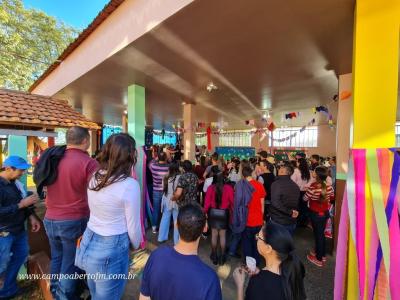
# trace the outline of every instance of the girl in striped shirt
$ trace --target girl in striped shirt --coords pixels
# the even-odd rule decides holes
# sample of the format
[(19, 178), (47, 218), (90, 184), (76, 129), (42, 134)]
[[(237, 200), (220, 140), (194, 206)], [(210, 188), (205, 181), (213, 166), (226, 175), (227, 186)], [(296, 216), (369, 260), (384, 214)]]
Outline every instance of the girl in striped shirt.
[(325, 260), (326, 252), (326, 244), (324, 232), (327, 221), (329, 217), (329, 208), (330, 204), (334, 199), (334, 191), (331, 184), (327, 183), (328, 169), (322, 166), (318, 166), (312, 174), (316, 181), (307, 188), (304, 200), (309, 202), (310, 216), (314, 234), (315, 244), (315, 249), (306, 257), (309, 261), (319, 267), (322, 267)]

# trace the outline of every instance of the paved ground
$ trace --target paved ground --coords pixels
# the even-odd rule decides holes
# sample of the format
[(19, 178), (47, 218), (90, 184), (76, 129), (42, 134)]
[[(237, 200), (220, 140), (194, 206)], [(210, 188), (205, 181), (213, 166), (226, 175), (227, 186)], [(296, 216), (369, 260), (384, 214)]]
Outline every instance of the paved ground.
[[(305, 282), (308, 299), (315, 300), (328, 300), (333, 299), (334, 273), (335, 258), (329, 255), (327, 263), (324, 268), (318, 268), (308, 262), (306, 256), (313, 243), (312, 234), (310, 229), (306, 228), (297, 230), (295, 237), (297, 252), (304, 263), (306, 270), (306, 275)], [(234, 268), (240, 264), (240, 259), (232, 259), (223, 266), (214, 266), (209, 259), (210, 249), (210, 243), (209, 239), (205, 240), (201, 239), (199, 254), (203, 261), (211, 266), (217, 273), (220, 279), (223, 293), (223, 299), (228, 300), (232, 300), (236, 299), (236, 290), (232, 275)], [(156, 236), (148, 231), (147, 236), (149, 240), (147, 249), (136, 253), (133, 257), (133, 262), (131, 272), (137, 275), (137, 278), (128, 282), (126, 289), (125, 294), (123, 299), (138, 299), (141, 273), (151, 251), (155, 249), (158, 245), (156, 241)]]

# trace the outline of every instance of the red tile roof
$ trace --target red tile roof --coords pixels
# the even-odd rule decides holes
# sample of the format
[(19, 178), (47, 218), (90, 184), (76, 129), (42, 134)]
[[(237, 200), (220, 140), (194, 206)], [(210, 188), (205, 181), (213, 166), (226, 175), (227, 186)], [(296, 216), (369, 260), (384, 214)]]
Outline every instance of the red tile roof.
[(47, 70), (36, 80), (28, 90), (31, 91), (41, 83), (53, 70), (57, 68), (60, 63), (68, 56), (88, 37), (102, 22), (106, 20), (109, 15), (115, 10), (116, 10), (118, 6), (126, 0), (111, 0), (96, 17), (88, 27), (82, 31), (78, 37), (68, 46), (53, 64), (49, 66)]
[(79, 126), (91, 129), (99, 129), (100, 127), (95, 123), (89, 120), (80, 113), (76, 111), (70, 106), (69, 106), (67, 101), (44, 96), (6, 89), (0, 89), (0, 124), (50, 128)]

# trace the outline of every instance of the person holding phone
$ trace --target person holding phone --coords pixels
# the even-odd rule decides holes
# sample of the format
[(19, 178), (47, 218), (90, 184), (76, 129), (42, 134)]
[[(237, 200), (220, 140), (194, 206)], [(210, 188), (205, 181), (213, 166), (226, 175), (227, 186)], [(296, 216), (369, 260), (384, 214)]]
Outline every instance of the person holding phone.
[[(257, 249), (260, 255), (265, 259), (266, 265), (261, 271), (254, 266), (243, 266), (235, 269), (233, 275), (237, 288), (237, 300), (262, 300), (267, 298), (271, 300), (302, 300), (307, 298), (304, 287), (305, 268), (295, 253), (294, 242), (292, 237), (285, 227), (279, 224), (272, 222), (268, 222), (260, 231), (256, 236), (257, 242)], [(244, 286), (246, 275), (250, 275), (250, 279), (246, 291), (244, 291)]]
[(28, 218), (31, 226), (32, 232), (38, 232), (40, 229), (40, 221), (35, 214), (33, 205), (40, 199), (37, 194), (28, 194), (23, 187), (22, 183), (18, 181), (30, 166), (25, 159), (18, 156), (10, 156), (4, 162), (0, 170), (0, 298), (10, 298), (18, 296), (21, 291), (18, 286), (16, 279), (21, 266), (27, 260), (29, 249), (27, 233), (25, 229), (25, 222)]

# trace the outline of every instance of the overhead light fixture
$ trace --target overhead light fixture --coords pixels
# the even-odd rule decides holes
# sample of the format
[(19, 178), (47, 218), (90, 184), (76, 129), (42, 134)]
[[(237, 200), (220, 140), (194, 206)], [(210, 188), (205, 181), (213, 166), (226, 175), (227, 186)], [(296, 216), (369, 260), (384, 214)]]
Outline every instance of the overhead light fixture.
[(207, 88), (206, 86), (207, 91), (211, 93), (213, 90), (217, 90), (219, 88), (212, 82), (210, 82), (207, 84)]

